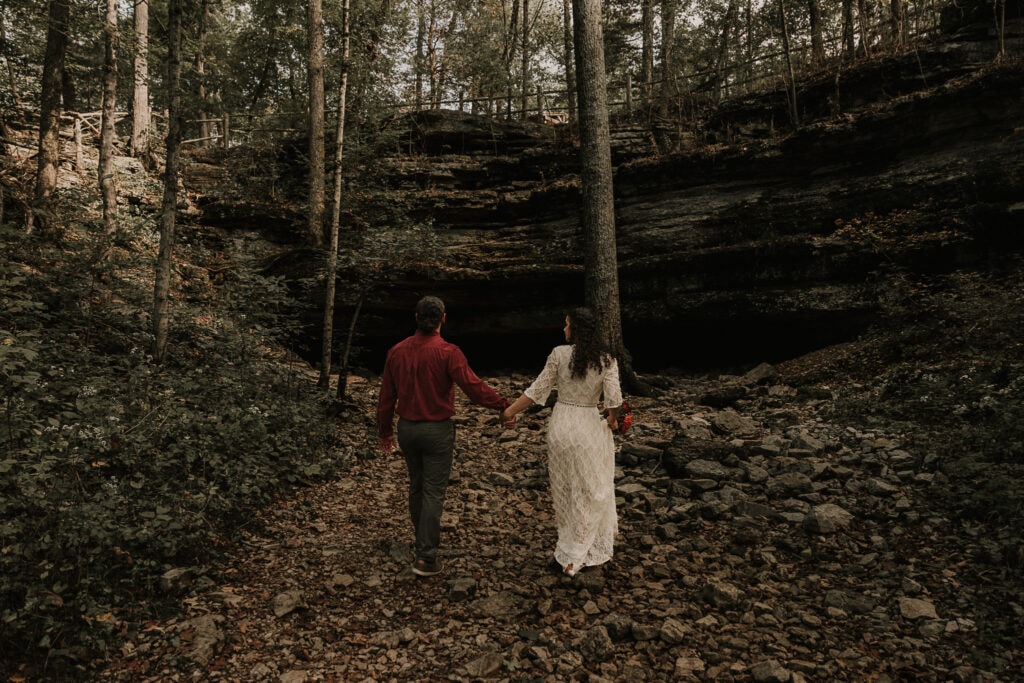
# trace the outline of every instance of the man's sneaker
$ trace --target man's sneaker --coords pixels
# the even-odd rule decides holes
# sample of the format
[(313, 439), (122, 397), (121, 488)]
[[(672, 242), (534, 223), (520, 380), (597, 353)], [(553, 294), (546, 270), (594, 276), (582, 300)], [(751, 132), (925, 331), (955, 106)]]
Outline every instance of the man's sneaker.
[(412, 566), (413, 573), (419, 576), (427, 577), (439, 574), (441, 571), (440, 563), (436, 560), (416, 559)]

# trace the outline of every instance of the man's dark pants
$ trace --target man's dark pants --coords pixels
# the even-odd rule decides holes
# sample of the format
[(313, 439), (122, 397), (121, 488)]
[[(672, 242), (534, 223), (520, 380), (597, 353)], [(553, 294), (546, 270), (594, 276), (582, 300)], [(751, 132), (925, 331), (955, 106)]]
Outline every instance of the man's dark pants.
[(407, 464), (409, 475), (409, 510), (415, 530), (415, 552), (417, 558), (432, 561), (436, 559), (440, 537), (441, 515), (446, 490), (449, 480), (453, 456), (455, 433), (454, 423), (450, 420), (417, 422), (399, 419), (397, 429), (397, 439)]

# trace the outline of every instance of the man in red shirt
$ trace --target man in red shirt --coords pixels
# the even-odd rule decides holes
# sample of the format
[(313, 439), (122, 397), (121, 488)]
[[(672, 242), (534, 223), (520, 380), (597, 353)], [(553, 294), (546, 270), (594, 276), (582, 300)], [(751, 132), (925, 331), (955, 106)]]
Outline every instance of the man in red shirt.
[(417, 303), (415, 316), (417, 327), (415, 334), (398, 343), (388, 351), (383, 372), (377, 414), (380, 449), (387, 455), (395, 449), (394, 414), (398, 413), (397, 439), (407, 463), (409, 475), (409, 510), (415, 531), (415, 559), (411, 571), (420, 576), (432, 576), (440, 573), (440, 564), (437, 558), (443, 501), (449, 480), (454, 448), (455, 430), (451, 417), (455, 414), (454, 388), (457, 384), (473, 402), (500, 412), (510, 404), (473, 372), (459, 347), (444, 340), (439, 334), (446, 317), (444, 304), (438, 297), (426, 296)]

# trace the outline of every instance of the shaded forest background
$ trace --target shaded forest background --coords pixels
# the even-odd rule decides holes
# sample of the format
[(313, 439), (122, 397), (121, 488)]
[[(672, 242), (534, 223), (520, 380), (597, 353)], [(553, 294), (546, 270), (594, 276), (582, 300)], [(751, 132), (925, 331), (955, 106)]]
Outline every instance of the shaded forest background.
[[(348, 285), (337, 295), (348, 315), (362, 301), (396, 286), (394, 264), (414, 262), (425, 272), (458, 281), (458, 266), (444, 259), (430, 220), (388, 192), (381, 160), (400, 148), (407, 115), (446, 110), (546, 126), (553, 140), (572, 146), (577, 130), (568, 6), (524, 0), (511, 3), (353, 3), (348, 31), (341, 26), (344, 6), (328, 3), (320, 25), (310, 4), (155, 3), (149, 28), (139, 34), (136, 4), (99, 13), (96, 7), (56, 0), (48, 4), (8, 1), (0, 10), (0, 51), (3, 55), (0, 259), (0, 376), (3, 380), (0, 425), (0, 672), (9, 676), (86, 677), (92, 663), (148, 619), (176, 608), (173, 579), (184, 567), (198, 580), (254, 510), (310, 482), (343, 475), (347, 461), (366, 456), (371, 425), (346, 413), (348, 403), (309, 380), (308, 365), (293, 349), (309, 348), (309, 320), (318, 318), (327, 254), (328, 217), (308, 192), (316, 171), (310, 107), (310, 35), (323, 34), (325, 112), (345, 102), (344, 165), (337, 160), (340, 136), (320, 138), (323, 171), (340, 173), (342, 242), (335, 268)], [(647, 155), (667, 158), (736, 142), (707, 123), (743, 101), (767, 101), (756, 134), (783, 138), (809, 123), (801, 86), (965, 34), (985, 36), (984, 68), (1020, 70), (1020, 3), (847, 2), (839, 3), (674, 2), (611, 3), (603, 20), (612, 119), (643, 131), (653, 146)], [(214, 146), (233, 150), (231, 164), (248, 155), (246, 192), (260, 187), (258, 222), (286, 217), (288, 258), (303, 258), (302, 277), (278, 275), (263, 246), (243, 243), (250, 237), (201, 225), (206, 198), (181, 190), (171, 196), (170, 212), (184, 227), (174, 239), (166, 346), (154, 349), (156, 269), (167, 196), (167, 109), (175, 110), (187, 158), (208, 159)], [(998, 416), (1000, 457), (1015, 463), (1022, 448), (1009, 416)], [(168, 11), (182, 11), (181, 84), (169, 89), (174, 51)], [(997, 490), (999, 523), (1020, 524), (1020, 498)], [(46, 120), (57, 118), (56, 158), (47, 149)], [(910, 295), (894, 306), (905, 314), (916, 306)], [(1010, 562), (1019, 549), (1008, 542), (1000, 557)], [(353, 38), (349, 59), (341, 51), (345, 31)], [(347, 101), (340, 96), (343, 72), (350, 78)], [(369, 193), (386, 201), (358, 202)], [(295, 215), (322, 217), (303, 224)]]

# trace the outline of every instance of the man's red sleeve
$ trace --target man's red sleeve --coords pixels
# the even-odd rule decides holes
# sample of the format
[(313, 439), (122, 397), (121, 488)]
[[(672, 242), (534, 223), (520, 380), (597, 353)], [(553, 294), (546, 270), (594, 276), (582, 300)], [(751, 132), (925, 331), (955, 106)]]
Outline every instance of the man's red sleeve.
[(377, 414), (378, 433), (381, 438), (393, 436), (394, 432), (393, 422), (397, 397), (397, 391), (393, 379), (389, 353), (382, 375)]
[(503, 410), (511, 404), (498, 394), (474, 373), (461, 349), (455, 348), (452, 353), (449, 362), (449, 369), (450, 375), (456, 383), (474, 403), (497, 410)]

